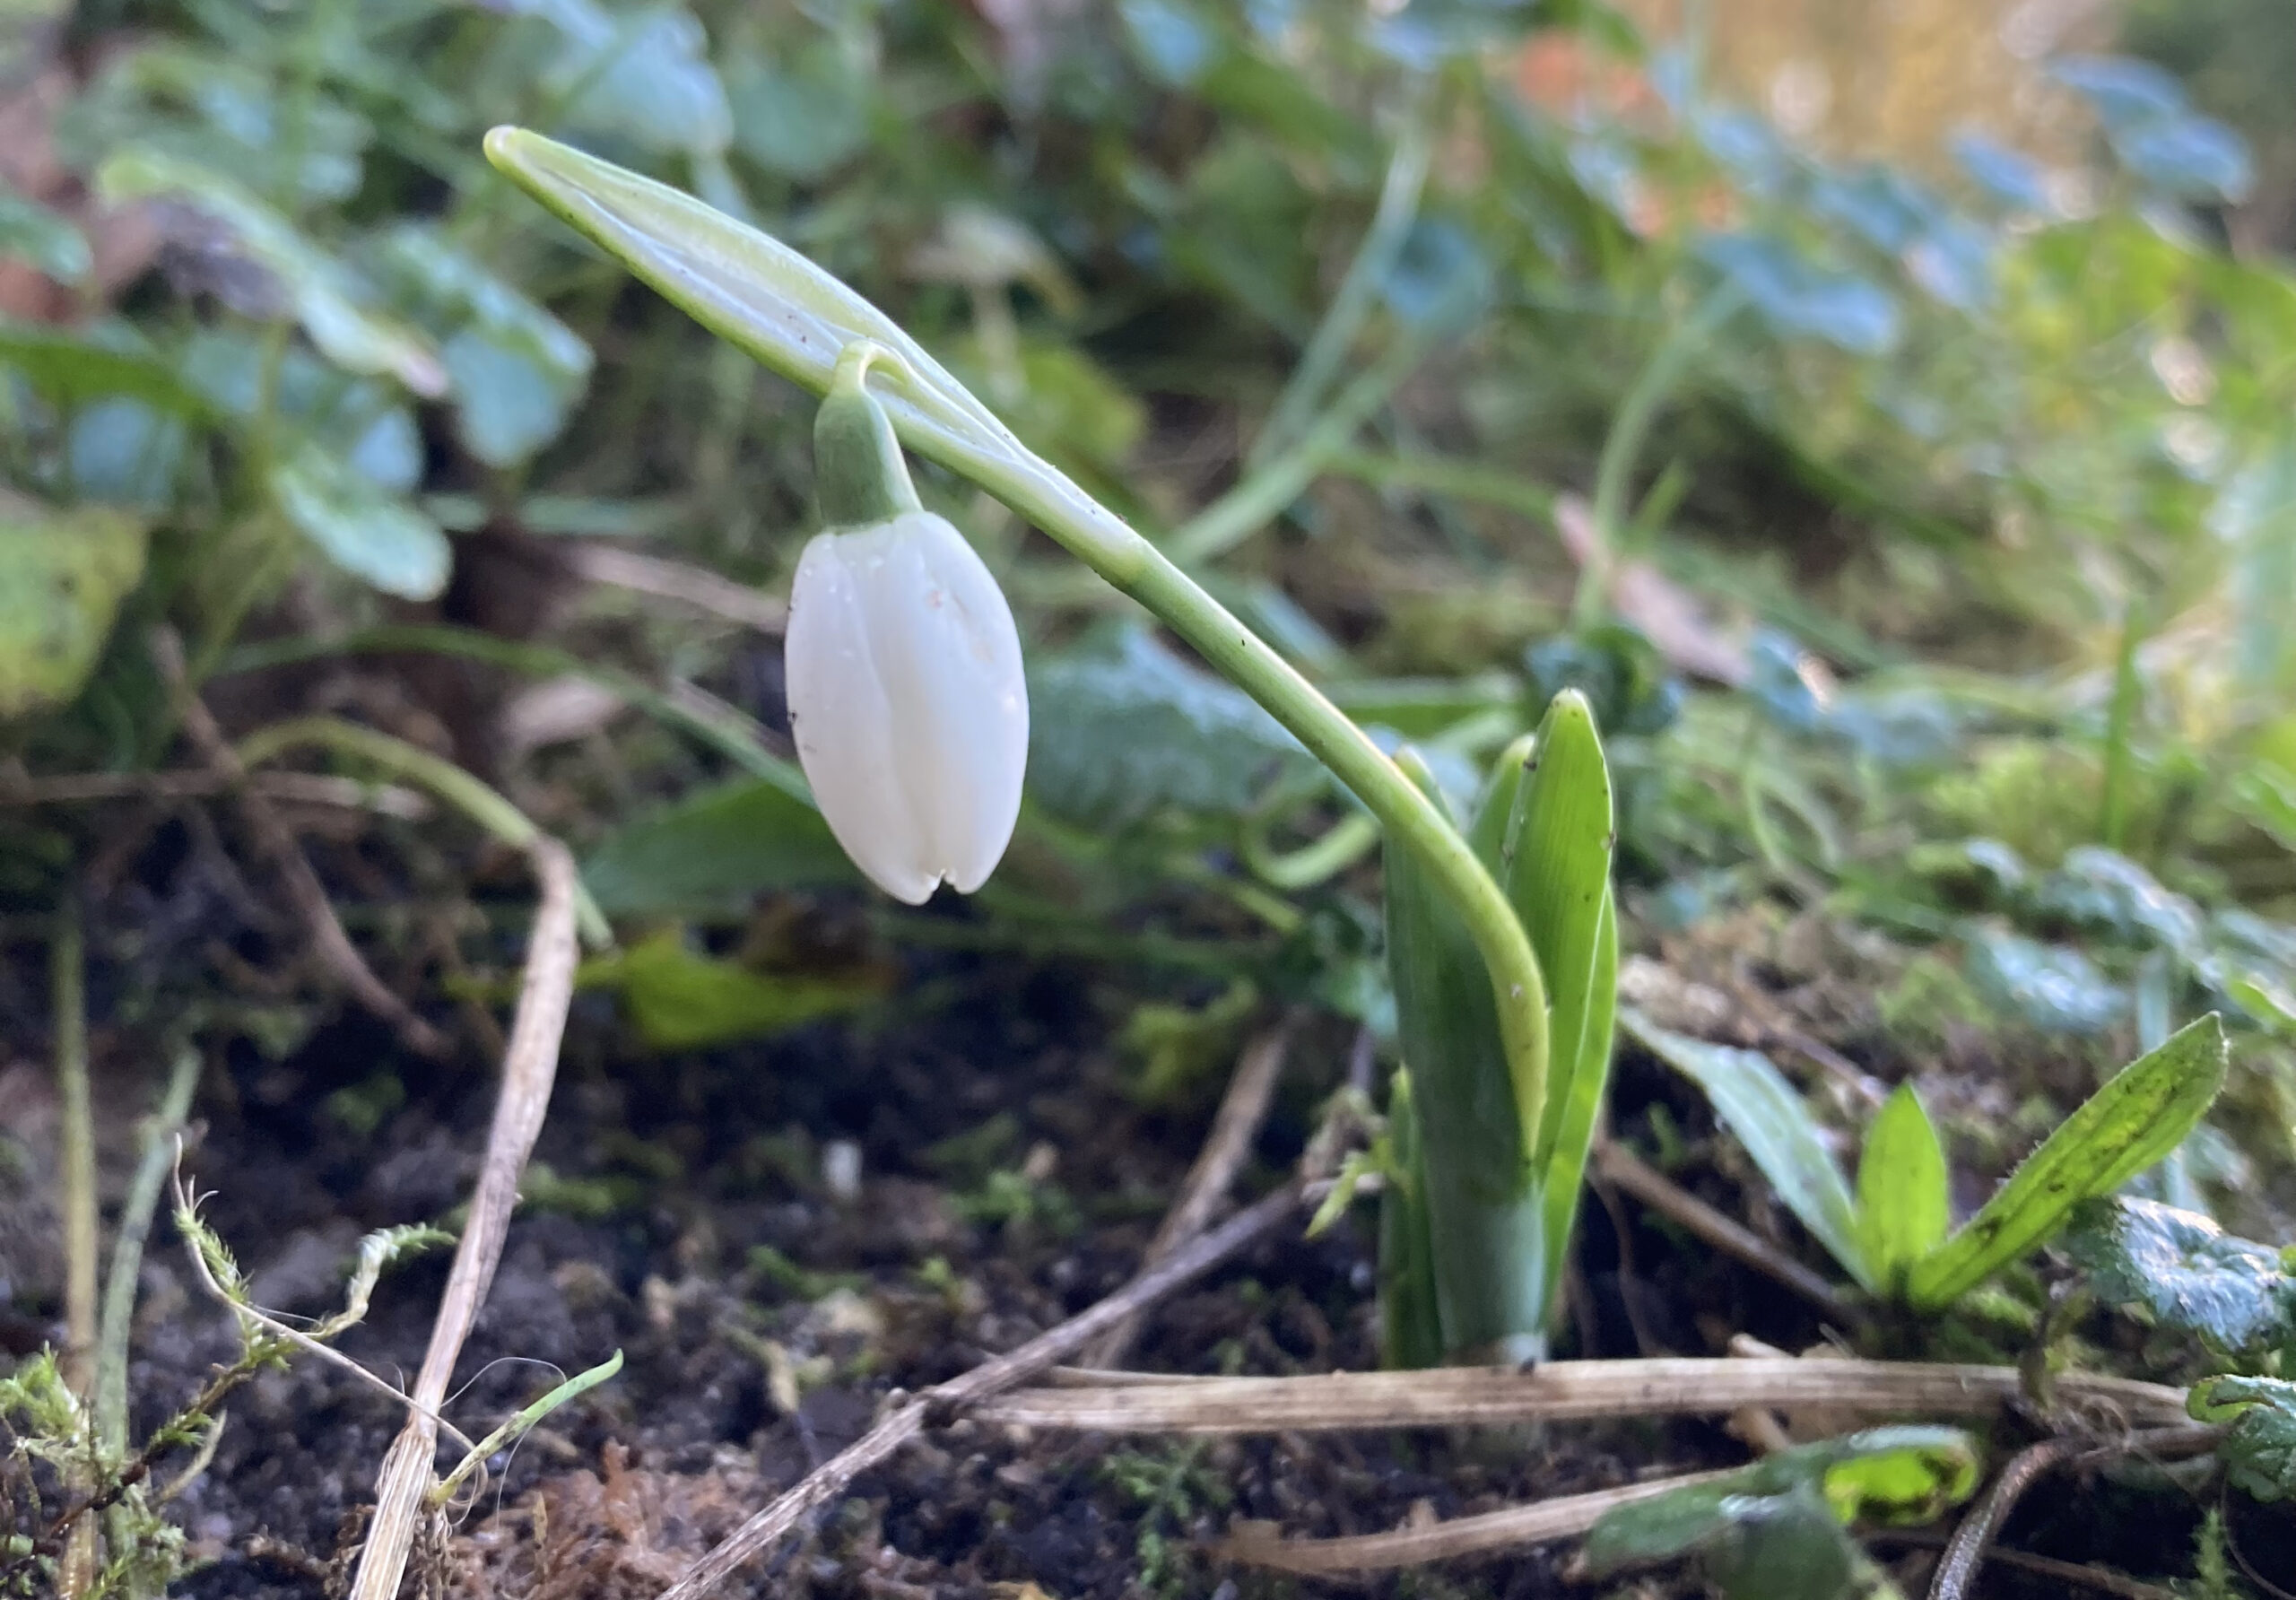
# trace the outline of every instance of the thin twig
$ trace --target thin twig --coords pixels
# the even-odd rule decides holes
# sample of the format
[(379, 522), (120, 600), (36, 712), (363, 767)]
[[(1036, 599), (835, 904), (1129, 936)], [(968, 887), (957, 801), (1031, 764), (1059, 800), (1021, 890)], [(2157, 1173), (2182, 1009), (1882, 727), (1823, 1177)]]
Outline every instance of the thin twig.
[(1308, 1576), (1408, 1567), (1579, 1535), (1613, 1509), (1728, 1475), (1721, 1472), (1701, 1472), (1565, 1497), (1376, 1535), (1319, 1539), (1284, 1539), (1265, 1525), (1244, 1524), (1217, 1547), (1217, 1553), (1231, 1560)]
[(641, 554), (606, 544), (573, 544), (567, 552), (569, 565), (579, 576), (591, 582), (669, 599), (764, 634), (778, 636), (787, 626), (787, 608), (783, 602), (705, 569)]
[(396, 1595), (433, 1474), (438, 1427), (433, 1414), (443, 1405), (456, 1363), (499, 1264), (522, 1171), (541, 1128), (551, 1096), (577, 965), (575, 867), (564, 847), (547, 836), (535, 839), (528, 849), (542, 887), (483, 1165), (412, 1397), (414, 1409), (385, 1459), (378, 1482), (377, 1506), (352, 1589), (352, 1600), (392, 1600)]
[[(1143, 1266), (1161, 1261), (1208, 1227), (1246, 1161), (1270, 1108), (1289, 1048), (1296, 1020), (1289, 1017), (1253, 1039), (1241, 1055), (1202, 1149), (1182, 1184), (1180, 1195), (1163, 1219), (1144, 1257)], [(1140, 1318), (1131, 1317), (1113, 1327), (1085, 1353), (1084, 1364), (1105, 1370), (1122, 1366), (1138, 1333)]]
[[(83, 773), (0, 778), (0, 806), (79, 804), (126, 798), (165, 799), (209, 797), (229, 792), (235, 785), (228, 773), (212, 770), (175, 770), (152, 772)], [(396, 785), (367, 783), (332, 775), (291, 772), (249, 774), (246, 787), (270, 801), (367, 810), (408, 821), (423, 821), (433, 809), (425, 796)]]
[(1770, 1276), (1843, 1324), (1862, 1323), (1865, 1315), (1821, 1275), (1787, 1255), (1730, 1217), (1685, 1191), (1617, 1143), (1604, 1139), (1596, 1148), (1594, 1164), (1596, 1176), (1640, 1200), (1709, 1244)]
[[(2013, 1549), (1997, 1548), (1988, 1552), (1989, 1560), (2056, 1579), (2074, 1583), (2130, 1600), (2183, 1600), (2178, 1591), (2095, 1566), (2067, 1561)], [(1926, 1530), (1881, 1529), (1866, 1535), (1872, 1543), (1913, 1549), (1943, 1550), (1949, 1541), (1944, 1536)]]
[(161, 624), (150, 632), (150, 653), (176, 700), (184, 731), (202, 760), (224, 778), (236, 792), (251, 835), (285, 889), (317, 953), (361, 1005), (391, 1024), (404, 1044), (417, 1054), (435, 1059), (446, 1056), (449, 1040), (375, 975), (346, 935), (309, 862), (267, 799), (247, 786), (247, 770), (187, 678), (180, 641), (172, 629)]
[[(1292, 1378), (1228, 1378), (1090, 1374), (1065, 1379), (1091, 1386), (1034, 1387), (982, 1404), (975, 1413), (982, 1422), (1092, 1431), (1203, 1435), (1506, 1424), (1641, 1415), (1726, 1415), (1746, 1406), (1839, 1410), (1871, 1414), (1991, 1418), (2022, 1397), (2021, 1376), (2015, 1367), (1828, 1359), (1732, 1357), (1547, 1362), (1534, 1369), (1458, 1368), (1394, 1372), (1342, 1372)], [(2068, 1371), (2059, 1376), (2060, 1396), (2074, 1413), (2127, 1426), (2181, 1422), (2187, 1396), (2183, 1389), (2103, 1375)]]
[(1118, 1292), (1018, 1348), (898, 1406), (859, 1439), (758, 1512), (686, 1572), (659, 1600), (697, 1600), (751, 1560), (770, 1549), (858, 1474), (880, 1464), (932, 1423), (962, 1412), (1042, 1373), (1122, 1321), (1219, 1265), (1294, 1214), (1302, 1204), (1303, 1186), (1295, 1180), (1144, 1270)]
[(2027, 1488), (2040, 1476), (2080, 1450), (2080, 1441), (2062, 1437), (2039, 1441), (2015, 1455), (2005, 1464), (1979, 1505), (1965, 1517), (1952, 1536), (1935, 1570), (1928, 1593), (1930, 1600), (1962, 1600), (1986, 1557), (1987, 1544)]

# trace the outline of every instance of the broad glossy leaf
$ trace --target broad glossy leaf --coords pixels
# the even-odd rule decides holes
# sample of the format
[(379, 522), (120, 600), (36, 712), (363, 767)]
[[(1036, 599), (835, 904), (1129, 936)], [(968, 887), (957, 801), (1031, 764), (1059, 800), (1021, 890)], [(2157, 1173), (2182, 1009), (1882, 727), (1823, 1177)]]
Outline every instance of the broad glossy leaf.
[(657, 1050), (692, 1049), (771, 1035), (824, 1017), (852, 1012), (883, 998), (886, 987), (879, 975), (829, 978), (762, 973), (692, 951), (680, 930), (672, 926), (612, 955), (585, 964), (580, 977), (585, 986), (615, 989), (645, 1044)]
[(618, 917), (739, 915), (761, 892), (857, 883), (857, 875), (813, 804), (767, 779), (743, 779), (691, 796), (628, 824), (608, 837), (584, 862), (581, 874), (603, 910)]
[(2189, 1392), (2187, 1409), (2198, 1422), (2230, 1424), (2229, 1432), (2216, 1452), (2233, 1487), (2268, 1503), (2296, 1497), (2296, 1383), (2267, 1378), (2220, 1375), (2203, 1378)]
[(1189, 0), (1118, 0), (1118, 9), (1134, 54), (1151, 78), (1171, 88), (1192, 87), (1217, 60), (1223, 43), (1212, 18)]
[(1178, 657), (1143, 629), (1128, 626), (1080, 650), (1033, 662), (1029, 676), (1031, 733), (1028, 782), (1031, 794), (1057, 815), (1105, 827), (1126, 826), (1169, 807), (1205, 815), (1232, 816), (1248, 809), (1279, 775), (1308, 771), (1310, 761), (1295, 739), (1241, 691)]
[(563, 47), (544, 72), (544, 87), (554, 96), (570, 97), (564, 115), (574, 126), (624, 135), (648, 148), (706, 155), (724, 152), (732, 135), (732, 117), (724, 88), (708, 56), (708, 39), (699, 21), (681, 4), (662, 4), (613, 11), (591, 0), (517, 0), (509, 8), (547, 18), (561, 34)]
[(173, 364), (146, 348), (141, 337), (120, 323), (100, 324), (90, 329), (68, 329), (0, 319), (0, 370), (15, 371), (41, 396), (60, 404), (77, 405), (109, 396), (127, 396), (172, 414), (203, 418), (210, 409), (202, 396), (184, 382)]
[(1968, 1223), (1914, 1267), (1908, 1280), (1907, 1300), (1918, 1309), (1941, 1309), (2054, 1233), (2078, 1201), (2113, 1191), (2173, 1150), (2202, 1118), (2222, 1083), (2229, 1050), (2220, 1020), (2213, 1013), (2191, 1023), (2103, 1085), (2043, 1143)]
[(120, 602), (141, 578), (146, 553), (146, 530), (141, 521), (120, 511), (92, 507), (64, 511), (0, 495), (0, 717), (15, 717), (63, 704), (77, 695), (100, 657)]
[(2086, 845), (2068, 851), (2057, 870), (2043, 876), (2032, 890), (2033, 909), (2064, 919), (2088, 932), (2104, 935), (2135, 948), (2161, 948), (2188, 957), (2195, 952), (2203, 926), (2199, 910), (2188, 898), (2166, 889), (2143, 866), (2113, 850)]
[(2114, 131), (2111, 141), (2116, 153), (2131, 172), (2146, 182), (2181, 198), (2234, 204), (2245, 198), (2254, 187), (2256, 170), (2247, 143), (2232, 128), (2213, 119), (2187, 113), (2165, 117)]
[(362, 304), (355, 283), (342, 266), (305, 239), (284, 216), (228, 177), (155, 149), (130, 146), (108, 158), (95, 178), (99, 197), (113, 203), (140, 199), (172, 199), (190, 205), (228, 229), (248, 258), (278, 280), (305, 332), (329, 360), (348, 371), (395, 377), (410, 390), (430, 398), (444, 394), (447, 379), (435, 354), (415, 332)]
[(2067, 1254), (2087, 1273), (2095, 1293), (2109, 1304), (2144, 1306), (2161, 1325), (2199, 1334), (2227, 1352), (2247, 1351), (2286, 1332), (2296, 1300), (2296, 1282), (2287, 1275), (2278, 1249), (2226, 1234), (2211, 1218), (2149, 1200), (2115, 1197), (2088, 1201), (2075, 1211), (2066, 1242)]
[(2048, 944), (1998, 928), (1973, 934), (1968, 945), (1968, 972), (1979, 988), (2041, 1031), (2088, 1036), (2105, 1030), (2126, 1014), (2129, 997), (2083, 952), (2069, 945)]
[(1885, 289), (1857, 274), (1822, 267), (1806, 259), (1790, 242), (1768, 235), (1734, 234), (1711, 237), (1700, 245), (1699, 255), (1739, 290), (1752, 306), (1781, 334), (1816, 336), (1853, 353), (1871, 355), (1885, 352), (1896, 343), (1900, 331), (1900, 308)]
[(874, 80), (865, 55), (844, 38), (825, 35), (773, 60), (754, 60), (733, 69), (728, 86), (735, 139), (742, 152), (764, 168), (802, 181), (822, 178), (866, 147)]
[(79, 283), (91, 268), (91, 257), (87, 240), (77, 227), (62, 214), (4, 187), (0, 187), (0, 259), (20, 259), (57, 283)]
[(408, 503), (383, 492), (373, 482), (317, 447), (307, 447), (270, 472), (267, 483), (278, 509), (338, 566), (387, 593), (418, 600), (433, 598), (443, 589), (451, 566), (451, 546), (437, 523)]
[(1886, 1291), (1895, 1292), (1910, 1265), (1944, 1240), (1950, 1225), (1949, 1176), (1935, 1129), (1911, 1083), (1901, 1084), (1884, 1103), (1867, 1133), (1857, 1175), (1858, 1227), (1866, 1253), (1876, 1279)]
[(82, 406), (72, 414), (65, 447), (72, 486), (78, 498), (152, 513), (167, 509), (192, 435), (184, 419), (132, 398), (113, 396)]
[(1619, 1023), (1639, 1042), (1701, 1087), (1722, 1122), (1744, 1148), (1787, 1207), (1864, 1288), (1877, 1291), (1883, 1287), (1865, 1249), (1855, 1202), (1805, 1100), (1766, 1057), (1757, 1052), (1693, 1039), (1658, 1027), (1631, 1008), (1619, 1010)]

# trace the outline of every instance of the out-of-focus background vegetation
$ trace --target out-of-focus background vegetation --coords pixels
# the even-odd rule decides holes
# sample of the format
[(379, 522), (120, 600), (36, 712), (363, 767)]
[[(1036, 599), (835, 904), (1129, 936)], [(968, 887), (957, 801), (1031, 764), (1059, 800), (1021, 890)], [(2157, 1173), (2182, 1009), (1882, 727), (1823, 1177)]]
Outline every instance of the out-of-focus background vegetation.
[[(1620, 778), (1622, 902), (1647, 1006), (1662, 973), (1792, 995), (1794, 1022), (1887, 1079), (1918, 1074), (1960, 1144), (1996, 1165), (2110, 1065), (2205, 1008), (2235, 1025), (2233, 1107), (2160, 1181), (2263, 1239), (2283, 1239), (2296, 1171), (2296, 34), (2283, 0), (0, 0), (0, 910), (38, 930), (64, 893), (94, 894), (100, 1021), (131, 1030), (189, 1009), (233, 1044), (234, 1094), (324, 1091), (327, 1137), (355, 1148), (405, 1101), (387, 1036), (333, 1030), (341, 1002), (200, 774), (151, 639), (163, 623), (244, 760), (370, 787), (276, 791), (360, 948), (423, 1015), (475, 1029), (515, 964), (526, 888), (515, 855), (410, 773), (405, 745), (453, 762), (573, 846), (622, 944), (585, 970), (595, 1056), (648, 1083), (818, 1018), (930, 1020), (1018, 962), (1076, 963), (1129, 1105), (1202, 1109), (1252, 1015), (1281, 1004), (1387, 1032), (1373, 839), (1283, 735), (997, 505), (934, 472), (919, 481), (1000, 572), (1029, 647), (1036, 728), (1027, 812), (1009, 861), (977, 901), (897, 915), (861, 895), (792, 778), (772, 608), (810, 527), (809, 403), (630, 281), (486, 167), (483, 132), (522, 123), (684, 187), (782, 238), (888, 309), (1043, 453), (1170, 549), (1364, 723), (1428, 746), (1460, 789), (1559, 686), (1590, 690)], [(1023, 1150), (1044, 1129), (985, 1104), (970, 1227), (1076, 1215)], [(561, 1203), (588, 1218), (639, 1211), (662, 1167), (629, 1145)], [(871, 1166), (938, 1168), (880, 1140)]]

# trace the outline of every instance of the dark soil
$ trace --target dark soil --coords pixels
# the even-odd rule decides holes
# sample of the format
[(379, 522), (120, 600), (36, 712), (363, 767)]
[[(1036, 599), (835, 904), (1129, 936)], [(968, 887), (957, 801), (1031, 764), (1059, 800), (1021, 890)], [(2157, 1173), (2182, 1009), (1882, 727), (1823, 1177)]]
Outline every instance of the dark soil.
[[(1130, 1092), (1085, 970), (938, 957), (906, 987), (943, 1001), (879, 1029), (823, 1025), (755, 1046), (670, 1060), (637, 1054), (608, 1002), (578, 998), (551, 1116), (499, 1275), (462, 1361), (450, 1415), (475, 1436), (569, 1373), (624, 1352), (621, 1375), (557, 1413), (504, 1460), (423, 1574), (435, 1593), (597, 1597), (650, 1596), (744, 1516), (866, 1429), (886, 1392), (940, 1381), (1089, 1306), (1126, 1280), (1204, 1135), (1216, 1083), (1190, 1106), (1152, 1112)], [(1320, 1586), (1215, 1566), (1205, 1549), (1235, 1517), (1270, 1519), (1295, 1535), (1362, 1533), (1745, 1458), (1719, 1424), (1639, 1422), (1471, 1433), (1335, 1435), (1204, 1442), (1013, 1435), (959, 1422), (857, 1482), (813, 1533), (726, 1592), (819, 1596), (1370, 1594), (1559, 1595), (1565, 1546), (1364, 1585)], [(477, 1057), (449, 1068), (409, 1060), (378, 1027), (348, 1017), (276, 1064), (245, 1048), (209, 1068), (187, 1168), (265, 1307), (311, 1316), (336, 1304), (352, 1246), (368, 1229), (449, 1217), (470, 1185), (491, 1105), (493, 1072)], [(326, 1594), (400, 1416), (386, 1396), (309, 1360), (241, 1389), (214, 1460), (173, 1508), (209, 1561), (180, 1591), (207, 1599)], [(1314, 1240), (1281, 1235), (1152, 1314), (1132, 1359), (1152, 1370), (1293, 1374), (1378, 1364), (1367, 1209)], [(1651, 1223), (1624, 1202), (1589, 1204), (1574, 1321), (1581, 1355), (1716, 1352), (1738, 1331), (1797, 1349), (1824, 1332), (1785, 1291)], [(148, 1255), (132, 1381), (139, 1427), (157, 1422), (237, 1349), (226, 1316), (197, 1289), (164, 1224)], [(2037, 1494), (2018, 1525), (2081, 1557), (2180, 1570), (2196, 1513), (2170, 1495), (2093, 1494), (2094, 1483)], [(390, 1274), (343, 1352), (394, 1380), (419, 1364), (447, 1264), (443, 1251)], [(1245, 1184), (1260, 1190), (1292, 1164), (1349, 1052), (1344, 1032), (1304, 1034)], [(1627, 1057), (1616, 1076), (1619, 1127), (1634, 1135), (1658, 1105), (1675, 1128), (1708, 1126), (1699, 1104), (1655, 1065)], [(52, 1305), (35, 1227), (12, 1230), (16, 1344), (58, 1335), (23, 1306)], [(99, 1065), (125, 1130), (151, 1057), (127, 1033), (99, 1028)], [(858, 1189), (832, 1194), (822, 1153), (839, 1140), (859, 1148)], [(36, 1146), (39, 1101), (20, 1070), (6, 1126)], [(2096, 1535), (2100, 1517), (2144, 1527), (2158, 1561)], [(1684, 1173), (1718, 1203), (1744, 1211), (1734, 1180)], [(1997, 1570), (1987, 1595), (2044, 1593)]]

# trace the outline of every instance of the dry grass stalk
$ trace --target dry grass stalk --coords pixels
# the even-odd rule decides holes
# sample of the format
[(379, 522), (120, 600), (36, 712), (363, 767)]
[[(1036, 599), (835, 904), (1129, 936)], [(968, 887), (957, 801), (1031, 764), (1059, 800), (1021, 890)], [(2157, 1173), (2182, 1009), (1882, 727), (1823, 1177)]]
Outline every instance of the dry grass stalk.
[[(1751, 1406), (1787, 1410), (1822, 1409), (1857, 1414), (1990, 1418), (2022, 1395), (2021, 1375), (2015, 1367), (1831, 1359), (1667, 1359), (1552, 1362), (1533, 1369), (1445, 1369), (1411, 1372), (1344, 1372), (1295, 1378), (1156, 1378), (1142, 1374), (1083, 1387), (1038, 1387), (985, 1403), (974, 1413), (984, 1422), (1078, 1430), (1197, 1435), (1505, 1424), (1643, 1415), (1726, 1415)], [(2068, 1371), (2057, 1377), (2058, 1403), (2070, 1415), (2092, 1422), (2100, 1432), (2184, 1422), (2186, 1395), (2180, 1388), (2108, 1376)]]
[[(172, 799), (209, 797), (228, 792), (236, 786), (229, 774), (212, 769), (140, 773), (90, 773), (0, 778), (0, 806), (85, 803), (126, 798)], [(329, 775), (295, 772), (250, 773), (245, 787), (268, 801), (367, 810), (408, 821), (424, 821), (434, 810), (427, 797), (397, 785), (369, 783)]]
[(1733, 1219), (1684, 1190), (1622, 1146), (1605, 1139), (1597, 1143), (1592, 1162), (1596, 1179), (1613, 1185), (1674, 1221), (1698, 1238), (1780, 1283), (1843, 1325), (1863, 1322), (1863, 1315), (1824, 1278)]
[(569, 563), (576, 573), (591, 582), (668, 599), (767, 635), (778, 636), (786, 627), (788, 610), (784, 603), (702, 568), (640, 554), (607, 544), (582, 544), (568, 552)]
[(857, 1476), (884, 1461), (932, 1422), (973, 1410), (991, 1397), (1037, 1377), (1122, 1322), (1218, 1265), (1295, 1213), (1303, 1201), (1303, 1185), (1294, 1181), (1152, 1265), (1108, 1299), (1013, 1351), (900, 1404), (860, 1439), (816, 1469), (752, 1517), (663, 1593), (659, 1600), (698, 1600), (750, 1561), (771, 1549)]
[(528, 847), (542, 889), (503, 1069), (503, 1079), (482, 1170), (424, 1360), (412, 1394), (414, 1409), (385, 1459), (378, 1483), (376, 1509), (351, 1591), (352, 1600), (395, 1600), (433, 1476), (438, 1427), (434, 1415), (444, 1404), (457, 1361), (495, 1273), (517, 1196), (517, 1182), (543, 1124), (552, 1091), (577, 968), (575, 866), (570, 855), (555, 839), (543, 836)]
[[(1184, 1180), (1179, 1196), (1161, 1223), (1144, 1257), (1144, 1266), (1163, 1260), (1180, 1245), (1201, 1234), (1210, 1224), (1247, 1160), (1269, 1109), (1288, 1052), (1296, 1019), (1288, 1018), (1254, 1038), (1243, 1051), (1201, 1151)], [(1085, 1353), (1086, 1364), (1100, 1368), (1121, 1367), (1137, 1335), (1140, 1318), (1131, 1317), (1111, 1329)]]
[(200, 757), (236, 794), (253, 840), (280, 880), (318, 956), (361, 1005), (389, 1023), (409, 1050), (430, 1058), (443, 1057), (449, 1045), (447, 1037), (420, 1016), (373, 973), (345, 933), (315, 872), (290, 830), (265, 796), (249, 786), (248, 770), (188, 680), (180, 640), (173, 630), (163, 625), (151, 630), (150, 651), (174, 699), (187, 736)]
[(1326, 1575), (1408, 1567), (1584, 1535), (1610, 1509), (1726, 1475), (1717, 1471), (1677, 1475), (1631, 1485), (1570, 1496), (1384, 1534), (1323, 1539), (1284, 1539), (1268, 1524), (1240, 1524), (1218, 1548), (1218, 1554), (1237, 1561), (1305, 1575)]

